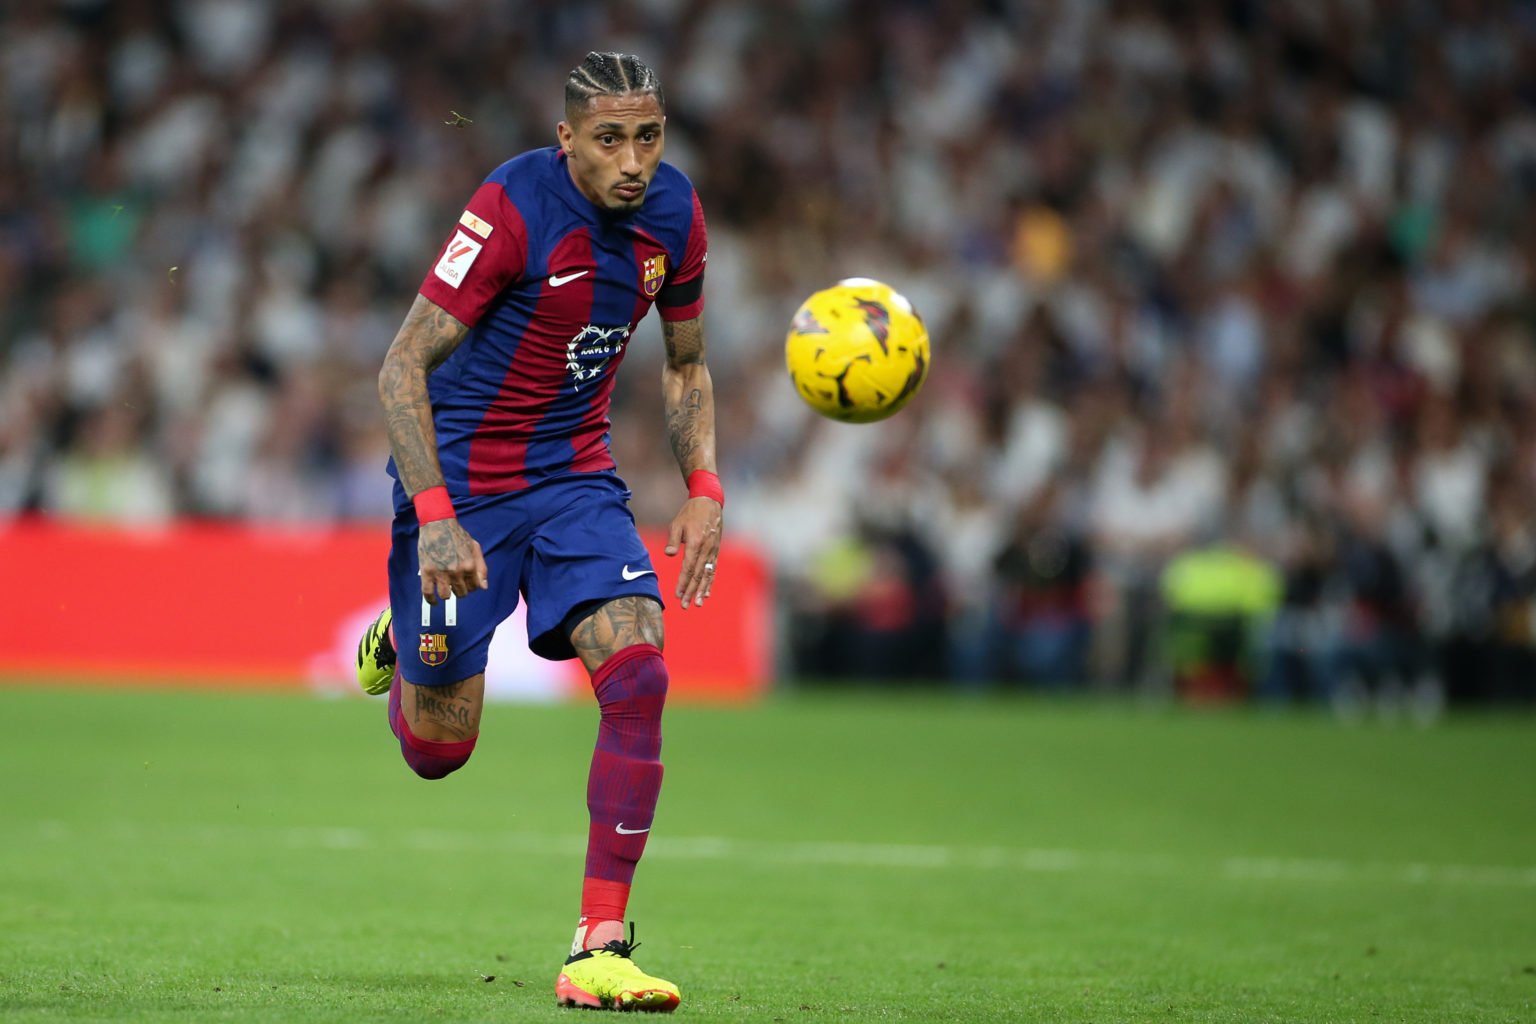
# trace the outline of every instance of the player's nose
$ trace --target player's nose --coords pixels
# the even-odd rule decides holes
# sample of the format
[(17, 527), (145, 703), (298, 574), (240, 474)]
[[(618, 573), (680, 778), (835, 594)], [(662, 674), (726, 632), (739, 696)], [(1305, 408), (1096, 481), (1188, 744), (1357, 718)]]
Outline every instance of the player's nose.
[(620, 148), (619, 170), (628, 177), (639, 177), (642, 167), (636, 146), (631, 143)]

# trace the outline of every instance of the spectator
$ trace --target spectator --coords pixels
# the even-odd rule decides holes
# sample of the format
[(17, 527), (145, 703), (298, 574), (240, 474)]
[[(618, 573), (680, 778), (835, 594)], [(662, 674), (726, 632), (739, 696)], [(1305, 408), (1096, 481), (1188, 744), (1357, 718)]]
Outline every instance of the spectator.
[(1066, 488), (1059, 479), (1047, 484), (1021, 512), (1008, 538), (995, 557), (995, 570), (999, 584), (994, 616), (996, 626), (987, 649), (995, 654), (995, 675), (1060, 691), (1082, 685), (1087, 677), (1087, 660), (1092, 625), (1091, 554), (1082, 534), (1073, 528)]
[[(892, 644), (948, 631), (950, 672), (975, 676), (996, 652), (1036, 650), (1008, 671), (1145, 683), (1167, 673), (1151, 644), (1162, 567), (1222, 528), (1277, 565), (1288, 581), (1264, 678), (1281, 693), (1323, 693), (1343, 674), (1438, 676), (1454, 697), (1479, 695), (1488, 657), (1517, 664), (1487, 595), (1520, 592), (1520, 522), (1536, 521), (1536, 27), (1524, 4), (940, 3), (714, 0), (528, 5), (516, 19), (490, 0), (302, 5), (276, 0), (23, 2), (0, 5), (0, 516), (33, 512), (153, 521), (180, 514), (380, 522), (386, 506), (369, 477), (383, 446), (357, 408), (430, 249), (475, 183), (462, 170), (549, 140), (559, 113), (547, 91), (595, 40), (642, 51), (677, 87), (667, 129), (669, 156), (695, 179), (711, 218), (712, 363), (719, 362), (720, 461), (733, 497), (732, 532), (769, 552), (797, 624), (880, 604)], [(914, 301), (934, 336), (929, 386), (896, 421), (856, 429), (814, 419), (784, 386), (780, 342), (792, 307), (810, 291), (854, 273), (890, 280)], [(1027, 559), (988, 560), (1018, 522), (1067, 531), (1086, 570), (1085, 592), (1114, 598), (1079, 609), (1092, 653), (1081, 672), (1043, 663), (1015, 602)], [(641, 494), (665, 494), (666, 453), (656, 438), (614, 438), (621, 466)], [(1366, 618), (1416, 638), (1420, 648), (1389, 672), (1357, 628)], [(995, 653), (979, 638), (1001, 591), (1015, 604)], [(643, 372), (621, 380), (616, 403), (656, 404)], [(627, 358), (660, 362), (655, 328), (641, 326)], [(1334, 635), (1340, 659), (1293, 656), (1320, 635)], [(911, 588), (911, 618), (889, 614), (900, 587)], [(878, 490), (880, 530), (860, 524)], [(1338, 607), (1351, 608), (1352, 632), (1330, 626)], [(1407, 598), (1384, 608), (1389, 577)], [(668, 505), (635, 509), (652, 526)]]

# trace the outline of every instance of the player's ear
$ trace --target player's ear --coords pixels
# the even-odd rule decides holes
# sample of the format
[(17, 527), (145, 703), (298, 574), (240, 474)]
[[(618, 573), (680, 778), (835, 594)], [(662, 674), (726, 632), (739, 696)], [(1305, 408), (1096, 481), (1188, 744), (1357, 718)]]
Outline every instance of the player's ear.
[(557, 139), (562, 149), (568, 157), (574, 154), (572, 141), (575, 134), (567, 121), (562, 120), (556, 125)]

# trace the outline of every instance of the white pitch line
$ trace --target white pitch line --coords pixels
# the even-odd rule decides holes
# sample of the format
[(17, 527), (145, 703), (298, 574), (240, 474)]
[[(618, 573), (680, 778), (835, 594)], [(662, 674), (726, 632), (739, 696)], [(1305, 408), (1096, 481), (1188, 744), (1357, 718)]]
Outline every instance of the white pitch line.
[(1267, 858), (1231, 858), (1221, 864), (1223, 876), (1236, 880), (1319, 882), (1328, 883), (1366, 881), (1391, 882), (1412, 885), (1441, 884), (1489, 886), (1536, 887), (1536, 867), (1520, 868), (1486, 865), (1362, 862), (1334, 860)]
[[(1536, 888), (1536, 867), (1484, 865), (1370, 862), (1333, 859), (1234, 857), (1212, 861), (1148, 853), (1123, 853), (1066, 849), (838, 841), (761, 841), (708, 836), (688, 837), (654, 836), (647, 845), (648, 856), (661, 860), (719, 860), (775, 866), (857, 867), (923, 871), (946, 870), (999, 870), (1044, 873), (1088, 873), (1159, 876), (1207, 873), (1233, 882), (1337, 884), (1350, 883)], [(426, 852), (504, 852), (564, 858), (581, 856), (586, 847), (586, 836), (517, 832), (480, 832), (431, 828), (384, 830), (337, 826), (290, 826), (274, 827), (192, 824), (149, 826), (131, 822), (99, 822), (89, 828), (55, 820), (35, 823), (32, 836), (42, 842), (70, 842), (105, 837), (123, 843), (195, 842), (210, 846), (268, 844), (290, 849), (357, 850), (395, 847)]]

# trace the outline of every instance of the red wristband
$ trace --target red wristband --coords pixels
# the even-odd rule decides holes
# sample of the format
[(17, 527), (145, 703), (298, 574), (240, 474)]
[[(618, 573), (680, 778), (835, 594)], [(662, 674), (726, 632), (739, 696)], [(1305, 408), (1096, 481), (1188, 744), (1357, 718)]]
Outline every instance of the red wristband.
[(412, 498), (420, 524), (455, 518), (455, 513), (445, 484), (421, 490)]
[(711, 498), (723, 507), (724, 501), (724, 493), (718, 476), (712, 472), (700, 469), (690, 473), (687, 479), (689, 498), (704, 497)]

